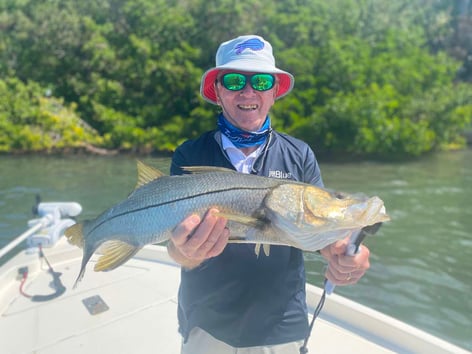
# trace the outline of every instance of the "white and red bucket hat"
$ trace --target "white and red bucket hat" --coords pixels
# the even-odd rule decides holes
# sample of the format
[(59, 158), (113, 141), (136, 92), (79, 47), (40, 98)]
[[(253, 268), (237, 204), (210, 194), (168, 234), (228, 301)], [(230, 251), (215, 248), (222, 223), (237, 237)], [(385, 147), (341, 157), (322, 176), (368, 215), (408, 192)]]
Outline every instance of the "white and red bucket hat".
[(223, 43), (219, 47), (216, 54), (216, 66), (206, 71), (203, 75), (201, 80), (200, 93), (205, 100), (213, 104), (217, 104), (217, 99), (215, 91), (215, 82), (219, 71), (224, 70), (232, 70), (245, 72), (264, 73), (273, 74), (277, 76), (279, 84), (278, 91), (276, 95), (276, 99), (280, 98), (288, 94), (292, 89), (294, 85), (294, 78), (291, 74), (276, 67), (271, 44), (258, 35), (244, 35)]

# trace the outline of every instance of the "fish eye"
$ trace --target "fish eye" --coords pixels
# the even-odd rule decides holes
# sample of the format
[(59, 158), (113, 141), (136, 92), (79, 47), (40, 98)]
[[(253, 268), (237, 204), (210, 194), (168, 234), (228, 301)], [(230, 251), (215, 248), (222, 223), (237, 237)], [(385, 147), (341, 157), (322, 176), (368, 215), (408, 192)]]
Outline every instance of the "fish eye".
[(340, 199), (341, 200), (346, 199), (346, 195), (341, 192), (334, 192), (334, 195), (336, 199)]

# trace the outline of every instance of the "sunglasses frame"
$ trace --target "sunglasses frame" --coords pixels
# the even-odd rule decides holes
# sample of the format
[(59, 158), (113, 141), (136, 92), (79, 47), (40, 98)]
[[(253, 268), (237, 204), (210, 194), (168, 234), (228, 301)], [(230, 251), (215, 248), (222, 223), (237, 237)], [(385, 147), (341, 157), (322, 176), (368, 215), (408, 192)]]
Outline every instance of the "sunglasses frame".
[[(240, 73), (234, 72), (230, 72), (222, 75), (220, 79), (216, 81), (221, 83), (221, 85), (226, 89), (233, 92), (240, 91), (245, 88), (248, 83), (249, 83), (252, 88), (257, 91), (261, 92), (270, 90), (275, 86), (276, 82), (276, 78), (273, 74), (265, 73), (257, 73), (249, 75), (247, 75)], [(244, 78), (244, 85), (239, 88), (235, 89), (230, 87), (225, 81), (225, 77), (229, 75), (237, 75)], [(273, 78), (272, 79), (271, 86), (268, 88), (260, 89), (256, 87), (254, 81), (253, 81), (255, 77), (261, 76), (261, 75), (269, 77)]]

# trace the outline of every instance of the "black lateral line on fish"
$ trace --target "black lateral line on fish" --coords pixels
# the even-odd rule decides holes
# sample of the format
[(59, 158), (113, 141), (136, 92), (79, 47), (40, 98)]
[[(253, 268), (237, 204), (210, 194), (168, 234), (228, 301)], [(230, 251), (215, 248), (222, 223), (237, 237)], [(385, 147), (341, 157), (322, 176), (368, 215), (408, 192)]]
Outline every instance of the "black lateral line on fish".
[(131, 210), (114, 215), (104, 220), (91, 229), (88, 233), (92, 232), (99, 227), (104, 223), (109, 221), (115, 218), (121, 217), (121, 216), (138, 212), (145, 210), (163, 206), (177, 202), (188, 200), (200, 197), (207, 195), (211, 195), (217, 193), (221, 193), (228, 192), (236, 190), (266, 190), (274, 187), (234, 187), (234, 188), (223, 189), (195, 194), (189, 197), (184, 197), (165, 202), (157, 204), (148, 205), (144, 207)]

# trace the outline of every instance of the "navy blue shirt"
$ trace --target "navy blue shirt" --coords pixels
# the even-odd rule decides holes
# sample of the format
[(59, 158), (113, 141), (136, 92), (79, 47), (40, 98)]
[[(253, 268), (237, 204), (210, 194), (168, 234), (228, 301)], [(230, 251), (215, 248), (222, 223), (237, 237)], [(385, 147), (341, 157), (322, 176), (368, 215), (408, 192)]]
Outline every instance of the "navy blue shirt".
[[(191, 270), (182, 269), (178, 308), (179, 330), (186, 341), (192, 328), (200, 327), (216, 338), (234, 347), (244, 347), (280, 344), (304, 339), (308, 331), (305, 285), (305, 270), (302, 250), (286, 246), (271, 246), (269, 257), (261, 251), (258, 258), (255, 253), (253, 244), (228, 244), (222, 254), (206, 261), (196, 268)], [(318, 164), (313, 152), (306, 143), (284, 134), (273, 131), (262, 152), (253, 164), (253, 173), (269, 177), (290, 179), (321, 186), (323, 185)], [(234, 168), (221, 146), (221, 137), (219, 131), (211, 131), (194, 140), (188, 141), (181, 145), (174, 154), (171, 167), (171, 174), (182, 174), (180, 167), (201, 165)]]

